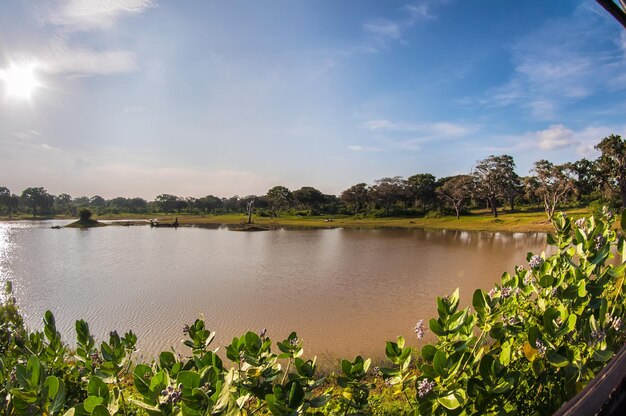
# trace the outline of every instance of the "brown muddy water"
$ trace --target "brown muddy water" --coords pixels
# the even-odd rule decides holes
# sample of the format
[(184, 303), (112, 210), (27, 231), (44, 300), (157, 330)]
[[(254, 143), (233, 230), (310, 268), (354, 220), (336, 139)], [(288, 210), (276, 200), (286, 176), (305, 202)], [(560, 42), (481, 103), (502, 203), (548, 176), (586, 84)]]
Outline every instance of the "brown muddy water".
[(146, 358), (171, 347), (184, 354), (189, 350), (181, 344), (183, 326), (203, 315), (209, 329), (218, 332), (213, 346), (224, 347), (237, 335), (266, 328), (273, 341), (281, 340), (294, 329), (304, 341), (305, 357), (315, 356), (328, 366), (338, 357), (351, 358), (358, 354), (378, 359), (384, 357), (385, 341), (402, 335), (413, 345), (419, 345), (412, 330), (419, 318), (427, 320), (436, 314), (435, 297), (448, 294), (460, 286), (462, 304), (469, 305), (474, 288), (490, 289), (504, 271), (512, 272), (515, 264), (524, 264), (527, 251), (540, 252), (545, 248), (545, 234), (463, 232), (459, 231), (330, 229), (326, 230), (277, 230), (261, 232), (233, 232), (226, 229), (125, 227), (115, 226), (91, 229), (49, 229), (53, 225), (65, 225), (63, 221), (27, 222), (0, 222), (0, 281), (12, 280), (16, 297), (30, 327), (41, 328), (41, 318), (48, 308), (56, 315), (58, 329), (72, 345), (75, 319), (85, 319), (99, 341), (114, 328), (121, 333), (131, 328), (138, 336), (139, 354)]

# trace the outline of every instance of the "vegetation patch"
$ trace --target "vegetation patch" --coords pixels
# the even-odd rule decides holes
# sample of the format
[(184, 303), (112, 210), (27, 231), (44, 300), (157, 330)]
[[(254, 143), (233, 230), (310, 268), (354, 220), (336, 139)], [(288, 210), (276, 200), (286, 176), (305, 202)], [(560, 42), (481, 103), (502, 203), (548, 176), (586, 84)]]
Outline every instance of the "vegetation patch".
[(65, 227), (70, 228), (89, 228), (107, 226), (107, 224), (98, 221), (91, 218), (92, 214), (90, 210), (86, 209), (82, 209), (79, 214), (80, 216), (79, 220), (76, 221), (65, 226)]

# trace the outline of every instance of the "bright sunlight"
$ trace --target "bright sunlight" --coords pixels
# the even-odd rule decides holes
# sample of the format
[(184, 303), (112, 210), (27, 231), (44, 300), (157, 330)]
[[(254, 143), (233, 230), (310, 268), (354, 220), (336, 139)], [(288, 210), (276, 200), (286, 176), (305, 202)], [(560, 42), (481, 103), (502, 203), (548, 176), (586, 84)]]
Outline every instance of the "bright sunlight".
[(34, 74), (34, 65), (17, 65), (13, 64), (6, 69), (0, 71), (0, 80), (4, 81), (6, 94), (7, 96), (26, 100), (29, 100), (34, 90), (40, 85)]

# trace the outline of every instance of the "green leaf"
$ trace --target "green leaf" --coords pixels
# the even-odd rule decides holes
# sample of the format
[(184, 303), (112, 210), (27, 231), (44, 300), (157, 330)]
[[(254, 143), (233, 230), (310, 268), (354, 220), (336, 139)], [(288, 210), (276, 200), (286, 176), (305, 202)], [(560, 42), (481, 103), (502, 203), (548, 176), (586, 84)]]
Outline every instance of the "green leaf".
[(103, 398), (104, 403), (108, 403), (109, 399), (109, 390), (107, 385), (98, 377), (94, 376), (90, 380), (87, 387), (87, 391), (89, 396), (99, 397)]
[(442, 350), (437, 350), (433, 360), (433, 367), (436, 372), (441, 376), (444, 377), (446, 372), (445, 369), (446, 359), (447, 361), (446, 353)]
[(612, 350), (606, 349), (604, 350), (598, 350), (594, 351), (593, 355), (593, 359), (596, 361), (602, 362), (606, 362), (610, 360), (614, 354)]
[(104, 405), (99, 405), (95, 407), (91, 413), (92, 416), (110, 416), (110, 415), (107, 409)]
[(287, 404), (291, 409), (295, 409), (299, 407), (302, 403), (304, 399), (304, 391), (300, 385), (296, 382), (292, 382), (290, 390)]
[(429, 322), (429, 327), (432, 332), (439, 336), (445, 336), (447, 333), (439, 323), (437, 319), (431, 318)]
[(186, 396), (192, 389), (200, 386), (200, 376), (198, 373), (191, 371), (179, 371), (177, 378), (177, 382), (183, 384), (183, 389)]
[(422, 348), (421, 353), (423, 358), (427, 361), (432, 361), (437, 351), (436, 347), (430, 344), (427, 344)]
[(135, 368), (133, 374), (134, 385), (137, 390), (144, 398), (149, 400), (152, 404), (156, 404), (156, 397), (155, 392), (150, 390), (150, 380), (152, 377), (152, 371), (150, 367), (144, 364), (138, 364)]
[(58, 378), (54, 376), (50, 376), (45, 379), (44, 383), (44, 387), (48, 387), (48, 397), (53, 398), (56, 396), (59, 389), (60, 382)]
[(463, 390), (458, 389), (451, 393), (446, 396), (438, 397), (437, 400), (442, 406), (449, 410), (453, 410), (459, 408), (465, 400), (466, 396)]
[(27, 374), (29, 374), (29, 378), (28, 383), (32, 388), (36, 388), (39, 384), (41, 376), (41, 365), (39, 359), (35, 356), (30, 356), (29, 361), (28, 359), (26, 370)]
[(505, 367), (509, 365), (511, 358), (511, 346), (507, 343), (505, 343), (502, 347), (499, 357), (499, 362)]
[(169, 371), (170, 371), (176, 362), (176, 359), (173, 353), (169, 351), (164, 351), (159, 354), (159, 366), (161, 369), (165, 369)]
[(104, 401), (102, 397), (93, 396), (89, 396), (83, 403), (84, 407), (86, 411), (93, 414), (94, 409), (99, 405), (103, 405)]
[(565, 357), (557, 353), (552, 351), (548, 351), (546, 355), (546, 357), (549, 363), (556, 367), (564, 367), (568, 365), (569, 364), (569, 360)]
[(491, 309), (488, 304), (485, 295), (484, 291), (481, 289), (477, 289), (473, 295), (473, 299), (472, 304), (474, 308), (480, 316), (484, 316), (486, 314), (490, 313)]

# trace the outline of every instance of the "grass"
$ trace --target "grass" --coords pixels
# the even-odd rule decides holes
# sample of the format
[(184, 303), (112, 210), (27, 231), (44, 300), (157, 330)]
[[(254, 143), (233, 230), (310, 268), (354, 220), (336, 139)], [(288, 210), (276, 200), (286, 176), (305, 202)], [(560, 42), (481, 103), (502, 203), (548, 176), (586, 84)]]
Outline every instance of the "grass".
[[(276, 218), (253, 216), (253, 229), (262, 228), (312, 228), (327, 229), (331, 228), (400, 229), (414, 229), (419, 228), (498, 232), (549, 232), (553, 230), (552, 226), (543, 210), (514, 211), (516, 212), (500, 211), (498, 218), (494, 218), (489, 210), (476, 210), (457, 219), (453, 216), (443, 216), (438, 218), (406, 217), (385, 218), (359, 217), (340, 215), (308, 216), (304, 217), (283, 214)], [(147, 218), (154, 218), (164, 223), (173, 222), (176, 217), (181, 226), (190, 225), (212, 225), (217, 226), (222, 225), (238, 227), (245, 230), (243, 226), (247, 221), (247, 215), (241, 214), (214, 215), (184, 214), (128, 214), (123, 213), (97, 216), (99, 220), (143, 220)], [(585, 208), (563, 209), (567, 215), (575, 218), (590, 215), (592, 210)], [(67, 219), (67, 216), (61, 216), (38, 218), (22, 215), (11, 219)], [(95, 225), (84, 225), (77, 222), (69, 225), (78, 228), (92, 227)], [(2, 220), (9, 220), (5, 216)]]
[[(420, 228), (501, 232), (548, 232), (554, 229), (543, 211), (501, 212), (498, 218), (494, 218), (488, 210), (479, 210), (458, 219), (453, 216), (443, 216), (439, 218), (374, 218), (368, 217), (360, 218), (351, 216), (333, 215), (302, 217), (285, 215), (281, 215), (277, 218), (270, 218), (254, 216), (253, 221), (255, 226), (259, 227), (278, 228), (282, 227), (293, 228), (356, 228), (379, 229), (385, 228), (408, 229)], [(180, 225), (221, 225), (240, 226), (247, 222), (247, 216), (242, 214), (214, 215), (166, 214), (158, 216), (159, 221), (165, 222), (172, 221), (177, 217)], [(118, 215), (102, 216), (98, 219), (131, 219), (145, 218), (146, 215), (132, 215), (116, 214)], [(591, 210), (578, 208), (565, 210), (566, 214), (575, 217), (588, 216)]]

